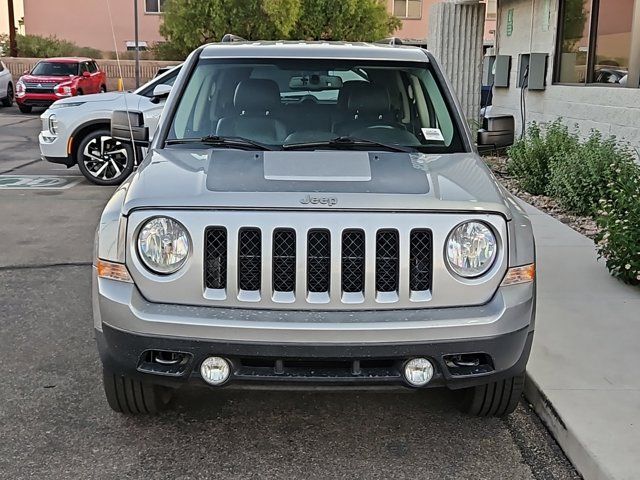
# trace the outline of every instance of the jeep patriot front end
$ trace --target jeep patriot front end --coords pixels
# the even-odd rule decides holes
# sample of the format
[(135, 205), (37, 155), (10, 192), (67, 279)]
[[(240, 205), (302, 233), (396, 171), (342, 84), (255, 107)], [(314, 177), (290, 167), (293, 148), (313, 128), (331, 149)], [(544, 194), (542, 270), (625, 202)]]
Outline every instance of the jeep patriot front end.
[[(97, 234), (93, 289), (94, 320), (109, 406), (123, 413), (153, 413), (165, 404), (171, 391), (188, 384), (213, 388), (326, 386), (331, 388), (394, 387), (409, 389), (444, 387), (459, 391), (462, 409), (474, 415), (505, 415), (517, 407), (534, 330), (535, 298), (535, 256), (531, 224), (514, 198), (498, 184), (479, 157), (451, 89), (433, 57), (423, 49), (365, 44), (282, 42), (242, 42), (202, 46), (188, 58), (170, 95), (158, 129), (139, 169), (117, 190), (103, 212)], [(132, 141), (143, 142), (147, 136), (141, 115), (115, 112), (112, 132), (132, 132)]]

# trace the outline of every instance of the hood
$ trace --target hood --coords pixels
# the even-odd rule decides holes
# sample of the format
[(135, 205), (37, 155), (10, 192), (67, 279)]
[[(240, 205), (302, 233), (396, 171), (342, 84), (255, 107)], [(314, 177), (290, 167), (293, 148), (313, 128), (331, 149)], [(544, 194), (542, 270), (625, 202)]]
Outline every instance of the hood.
[(57, 84), (72, 80), (76, 77), (72, 76), (39, 76), (27, 74), (21, 77), (20, 80), (24, 82), (30, 82), (46, 84)]
[[(92, 94), (84, 95), (80, 97), (69, 97), (56, 101), (60, 104), (69, 103), (76, 103), (81, 102), (85, 103), (90, 102), (107, 102), (119, 100), (124, 104), (124, 98), (127, 97), (127, 101), (131, 102), (130, 105), (138, 105), (139, 96), (129, 92), (121, 92), (117, 91), (115, 92), (111, 92)], [(133, 102), (135, 98), (135, 104)]]
[(507, 218), (511, 217), (509, 205), (498, 183), (478, 155), (471, 153), (429, 155), (420, 153), (319, 151), (308, 152), (294, 151), (253, 152), (224, 149), (213, 150), (173, 147), (158, 151), (152, 151), (126, 186), (127, 194), (123, 209), (125, 213), (138, 208), (207, 208), (344, 210), (399, 211), (478, 211), (502, 213)]

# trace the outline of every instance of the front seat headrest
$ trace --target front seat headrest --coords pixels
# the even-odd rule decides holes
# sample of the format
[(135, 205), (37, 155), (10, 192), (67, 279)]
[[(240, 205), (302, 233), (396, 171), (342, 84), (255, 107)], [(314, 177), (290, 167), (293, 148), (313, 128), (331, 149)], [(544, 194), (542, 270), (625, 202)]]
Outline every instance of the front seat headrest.
[(234, 105), (239, 112), (246, 113), (256, 113), (267, 114), (275, 110), (280, 104), (280, 92), (277, 83), (272, 80), (266, 79), (250, 79), (242, 81), (237, 85), (234, 96)]
[(360, 115), (382, 115), (391, 111), (391, 105), (389, 93), (385, 87), (372, 85), (363, 85), (353, 89), (350, 93), (348, 104), (349, 111), (357, 113)]

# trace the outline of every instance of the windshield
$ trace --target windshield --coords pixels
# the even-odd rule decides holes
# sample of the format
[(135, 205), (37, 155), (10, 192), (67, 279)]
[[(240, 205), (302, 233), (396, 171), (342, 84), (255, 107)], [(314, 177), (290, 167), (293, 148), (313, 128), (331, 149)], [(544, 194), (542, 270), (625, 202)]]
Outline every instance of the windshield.
[(286, 148), (294, 145), (320, 149), (338, 138), (350, 138), (360, 142), (339, 142), (340, 147), (375, 149), (369, 142), (407, 147), (411, 150), (442, 153), (465, 151), (449, 104), (429, 64), (354, 60), (292, 59), (239, 60), (201, 59), (182, 94), (167, 137), (174, 144), (182, 140), (212, 136), (242, 138), (277, 148)]
[(31, 73), (31, 75), (40, 76), (63, 76), (78, 75), (78, 63), (50, 62), (39, 62), (34, 68)]

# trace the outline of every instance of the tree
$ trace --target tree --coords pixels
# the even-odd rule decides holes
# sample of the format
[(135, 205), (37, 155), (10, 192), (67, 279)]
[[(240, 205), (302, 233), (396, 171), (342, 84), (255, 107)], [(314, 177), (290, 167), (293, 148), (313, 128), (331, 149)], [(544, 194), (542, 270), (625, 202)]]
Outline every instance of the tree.
[(173, 58), (185, 57), (192, 50), (205, 43), (219, 41), (225, 33), (233, 33), (249, 40), (297, 39), (316, 40), (371, 41), (386, 37), (400, 26), (400, 21), (386, 12), (386, 0), (309, 0), (166, 0), (164, 19), (159, 31), (166, 38), (166, 44), (158, 46), (158, 53), (166, 52)]
[(287, 38), (292, 30), (299, 15), (301, 0), (168, 0), (165, 5), (164, 21), (160, 28), (160, 32), (171, 46), (172, 51), (181, 53), (183, 57), (201, 44), (219, 41), (225, 33), (233, 33), (249, 40)]
[(373, 41), (387, 37), (400, 27), (401, 21), (387, 13), (385, 0), (342, 0), (338, 3), (334, 0), (303, 0), (300, 17), (296, 25), (294, 37), (298, 39), (313, 40)]

